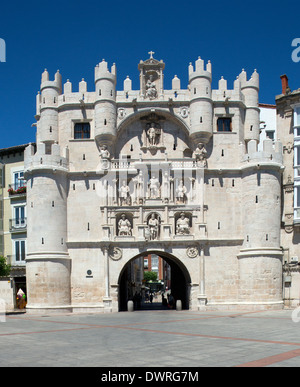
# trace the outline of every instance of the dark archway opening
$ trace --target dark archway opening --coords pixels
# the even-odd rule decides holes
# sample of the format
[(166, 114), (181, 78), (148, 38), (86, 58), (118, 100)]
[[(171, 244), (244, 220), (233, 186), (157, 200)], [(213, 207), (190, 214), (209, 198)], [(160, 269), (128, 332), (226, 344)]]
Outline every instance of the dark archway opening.
[[(190, 286), (191, 280), (188, 272), (184, 265), (176, 258), (166, 253), (154, 251), (141, 254), (135, 257), (125, 265), (119, 277), (119, 311), (128, 311), (128, 300), (134, 301), (134, 310), (171, 310), (176, 308), (176, 301), (181, 300), (182, 309), (189, 310)], [(144, 269), (146, 269), (145, 262), (150, 257), (159, 256), (161, 269), (159, 273), (158, 280), (154, 283), (146, 283), (144, 279)], [(173, 297), (173, 305), (170, 304)]]

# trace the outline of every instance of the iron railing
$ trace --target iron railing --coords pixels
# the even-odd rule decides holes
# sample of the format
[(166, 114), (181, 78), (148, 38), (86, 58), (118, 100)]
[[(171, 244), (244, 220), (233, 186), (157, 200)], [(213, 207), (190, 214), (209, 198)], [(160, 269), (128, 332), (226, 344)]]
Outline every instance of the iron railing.
[(9, 231), (12, 232), (25, 231), (27, 228), (27, 218), (25, 217), (20, 217), (22, 218), (10, 219), (9, 220)]

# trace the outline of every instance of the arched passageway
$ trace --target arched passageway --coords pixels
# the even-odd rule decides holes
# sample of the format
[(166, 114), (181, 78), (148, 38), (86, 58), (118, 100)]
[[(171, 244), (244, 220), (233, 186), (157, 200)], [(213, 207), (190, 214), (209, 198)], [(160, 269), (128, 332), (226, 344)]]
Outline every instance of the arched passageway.
[[(128, 311), (128, 300), (134, 301), (134, 310), (166, 310), (171, 309), (169, 301), (174, 297), (173, 308), (174, 310), (177, 300), (181, 300), (182, 309), (189, 309), (190, 288), (191, 278), (186, 268), (179, 259), (169, 254), (159, 251), (151, 251), (134, 256), (123, 268), (119, 277), (119, 292), (118, 296), (119, 306), (119, 311)], [(149, 259), (153, 260), (153, 256), (159, 258), (157, 281), (150, 282), (146, 282), (144, 278), (144, 270), (148, 271), (150, 267), (146, 263)], [(152, 271), (153, 267), (153, 262), (149, 270)], [(151, 301), (151, 294), (153, 298)]]

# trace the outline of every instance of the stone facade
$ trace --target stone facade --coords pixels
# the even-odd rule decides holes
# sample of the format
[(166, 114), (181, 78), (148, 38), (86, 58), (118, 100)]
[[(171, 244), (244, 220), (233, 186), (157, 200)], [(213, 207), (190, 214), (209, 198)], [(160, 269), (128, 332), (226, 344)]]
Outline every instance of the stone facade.
[(28, 312), (47, 310), (106, 311), (122, 310), (127, 300), (127, 280), (124, 275), (135, 258), (154, 253), (166, 260), (171, 265), (172, 279), (176, 284), (174, 297), (181, 300), (184, 308), (196, 310), (214, 308), (282, 308), (282, 251), (280, 246), (282, 150), (281, 142), (266, 139), (258, 150), (260, 122), (260, 112), (258, 100), (259, 76), (255, 70), (249, 80), (244, 69), (234, 82), (233, 89), (228, 89), (226, 80), (222, 77), (216, 90), (211, 87), (212, 77), (211, 62), (206, 63), (200, 58), (188, 66), (189, 82), (187, 89), (182, 89), (178, 76), (173, 77), (171, 90), (164, 90), (164, 62), (156, 60), (150, 51), (150, 58), (139, 62), (140, 90), (132, 90), (130, 77), (125, 78), (123, 91), (116, 91), (116, 67), (114, 63), (110, 70), (104, 60), (95, 67), (95, 89), (89, 92), (83, 79), (79, 84), (79, 91), (73, 92), (70, 80), (62, 85), (60, 72), (52, 82), (46, 69), (42, 75), (41, 90), (37, 97), (37, 147), (28, 146), (25, 157), (25, 174), (27, 181), (27, 206), (28, 228), (27, 270)]
[(282, 193), (283, 197), (282, 204), (282, 218), (281, 243), (284, 255), (283, 277), (284, 281), (283, 294), (285, 305), (291, 307), (299, 306), (300, 294), (300, 194), (300, 95), (300, 89), (291, 91), (288, 84), (288, 79), (286, 75), (281, 76), (282, 86), (282, 93), (276, 96), (277, 128), (277, 136), (282, 141), (283, 147), (283, 160), (285, 168), (283, 173), (282, 184)]

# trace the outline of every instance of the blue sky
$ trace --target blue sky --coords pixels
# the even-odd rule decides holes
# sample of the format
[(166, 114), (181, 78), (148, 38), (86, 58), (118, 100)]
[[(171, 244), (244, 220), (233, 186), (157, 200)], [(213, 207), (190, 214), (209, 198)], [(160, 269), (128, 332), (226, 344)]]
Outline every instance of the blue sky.
[(40, 86), (41, 74), (46, 67), (52, 79), (59, 68), (64, 84), (68, 78), (72, 82), (74, 91), (78, 90), (78, 84), (83, 77), (88, 82), (88, 91), (94, 91), (94, 66), (104, 58), (110, 66), (115, 62), (117, 67), (117, 90), (123, 89), (123, 80), (129, 75), (136, 90), (139, 86), (138, 62), (148, 58), (150, 49), (155, 52), (154, 57), (165, 62), (164, 83), (165, 90), (171, 88), (171, 81), (175, 74), (181, 79), (181, 87), (186, 88), (188, 81), (188, 66), (190, 62), (194, 63), (199, 56), (206, 61), (211, 59), (213, 74), (213, 88), (217, 87), (218, 81), (222, 75), (228, 82), (228, 88), (232, 88), (234, 80), (244, 67), (249, 77), (256, 68), (260, 76), (260, 102), (274, 104), (276, 95), (281, 93), (280, 75), (287, 74), (291, 90), (300, 88), (300, 62), (296, 63), (291, 60), (293, 38), (300, 38), (300, 1), (200, 1), (155, 0), (145, 2), (139, 1), (77, 1), (35, 1), (26, 2), (17, 0), (0, 5), (0, 37), (6, 41), (6, 62), (0, 62), (0, 112), (1, 148), (35, 141), (35, 128), (30, 126), (35, 122), (35, 98)]

